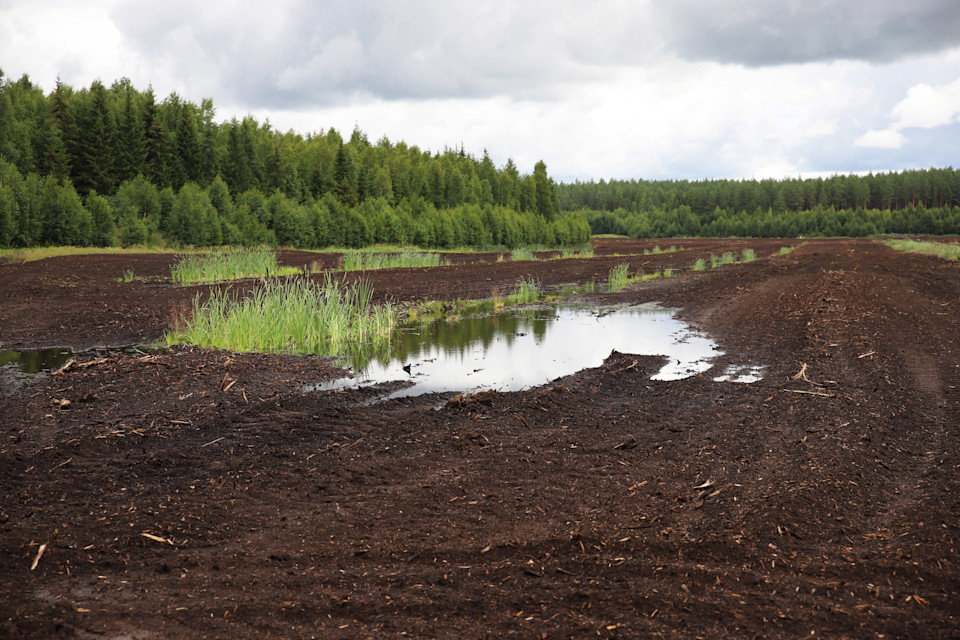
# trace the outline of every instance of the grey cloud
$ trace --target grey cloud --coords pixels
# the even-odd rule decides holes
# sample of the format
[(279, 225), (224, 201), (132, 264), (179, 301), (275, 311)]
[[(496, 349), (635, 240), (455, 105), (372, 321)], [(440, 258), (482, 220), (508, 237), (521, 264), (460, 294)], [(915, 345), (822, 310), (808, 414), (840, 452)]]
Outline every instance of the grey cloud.
[[(215, 9), (215, 3), (194, 4), (187, 0), (174, 0), (145, 6), (132, 2), (121, 5), (113, 16), (129, 47), (155, 64), (166, 65), (173, 76), (189, 77), (199, 63), (209, 65), (219, 92), (250, 106), (287, 108), (338, 103), (357, 95), (387, 99), (478, 98), (505, 95), (515, 99), (548, 98), (561, 85), (602, 79), (607, 69), (646, 47), (636, 45), (638, 13), (620, 2), (601, 3), (587, 10), (580, 3), (536, 1), (517, 3), (417, 0), (400, 3), (388, 0), (314, 2), (307, 0), (279, 0), (267, 11), (257, 2), (239, 0), (229, 12)], [(188, 24), (170, 16), (189, 16)], [(204, 60), (197, 60), (195, 50), (201, 51)]]
[(660, 6), (658, 12), (670, 47), (683, 58), (741, 64), (747, 66), (765, 66), (838, 60), (860, 60), (877, 63), (888, 63), (918, 54), (933, 53), (960, 45), (960, 5), (954, 0), (813, 0), (720, 0), (709, 2), (694, 0), (673, 0)]

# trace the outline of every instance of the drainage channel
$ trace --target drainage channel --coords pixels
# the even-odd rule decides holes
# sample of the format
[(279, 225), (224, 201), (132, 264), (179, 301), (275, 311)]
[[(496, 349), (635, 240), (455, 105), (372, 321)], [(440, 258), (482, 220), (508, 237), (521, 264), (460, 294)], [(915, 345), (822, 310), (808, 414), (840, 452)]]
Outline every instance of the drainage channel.
[[(377, 400), (446, 392), (472, 393), (485, 390), (516, 391), (546, 383), (557, 378), (600, 365), (612, 350), (631, 354), (664, 356), (668, 361), (652, 378), (656, 380), (677, 380), (709, 371), (722, 353), (714, 341), (675, 317), (676, 310), (650, 305), (605, 309), (562, 307), (508, 312), (484, 317), (462, 319), (457, 324), (437, 323), (402, 331), (390, 355), (364, 363), (346, 363), (355, 369), (355, 377), (307, 386), (306, 392), (346, 389), (399, 381), (408, 385)], [(751, 382), (761, 378), (762, 368), (731, 370), (718, 378), (735, 382)]]

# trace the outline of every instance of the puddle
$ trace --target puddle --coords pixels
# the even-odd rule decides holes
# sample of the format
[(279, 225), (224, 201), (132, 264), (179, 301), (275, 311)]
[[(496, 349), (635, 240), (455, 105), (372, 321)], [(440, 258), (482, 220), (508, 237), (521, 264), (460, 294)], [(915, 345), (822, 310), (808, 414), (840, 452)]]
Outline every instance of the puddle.
[[(20, 351), (0, 350), (0, 372), (12, 374), (12, 379), (16, 382), (31, 381), (39, 375), (49, 373), (62, 367), (69, 359), (75, 355), (74, 351), (68, 348), (57, 348), (44, 350), (26, 350)], [(132, 354), (142, 354), (147, 352), (142, 349), (135, 347), (121, 347), (119, 348), (95, 349), (91, 352), (100, 353), (116, 352)]]
[(64, 348), (29, 351), (14, 351), (0, 350), (0, 369), (12, 371), (15, 380), (26, 380), (34, 378), (38, 373), (45, 373), (57, 369), (66, 363), (73, 354), (72, 350)]
[(713, 341), (674, 317), (674, 311), (653, 305), (611, 309), (556, 308), (516, 311), (478, 318), (466, 318), (453, 325), (441, 322), (401, 332), (390, 355), (360, 364), (355, 377), (306, 387), (305, 391), (323, 391), (356, 387), (394, 381), (408, 381), (411, 385), (388, 395), (384, 399), (444, 392), (470, 393), (485, 390), (515, 391), (543, 384), (584, 369), (600, 366), (612, 350), (636, 355), (663, 355), (669, 360), (654, 376), (653, 380), (676, 380), (707, 371), (721, 352)]
[(712, 379), (716, 382), (724, 382), (743, 383), (748, 384), (762, 380), (765, 366), (745, 365), (730, 365), (725, 370), (723, 374)]

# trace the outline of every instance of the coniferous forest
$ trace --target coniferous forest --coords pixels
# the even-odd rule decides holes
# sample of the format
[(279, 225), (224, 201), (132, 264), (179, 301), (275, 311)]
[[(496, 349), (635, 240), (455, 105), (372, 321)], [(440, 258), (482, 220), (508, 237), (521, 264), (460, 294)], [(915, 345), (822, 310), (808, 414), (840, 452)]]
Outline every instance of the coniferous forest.
[(960, 234), (960, 171), (948, 168), (809, 179), (763, 180), (656, 181), (622, 180), (560, 184), (558, 188), (562, 210), (578, 210), (589, 222), (592, 232), (622, 234), (637, 238), (654, 237), (730, 237), (864, 236), (887, 233), (950, 235)]
[(206, 98), (198, 105), (172, 94), (160, 100), (150, 88), (141, 91), (124, 78), (107, 87), (99, 81), (79, 90), (59, 82), (48, 94), (25, 77), (10, 82), (0, 71), (0, 248), (44, 245), (134, 245), (161, 242), (179, 245), (270, 244), (300, 247), (346, 246), (358, 247), (376, 243), (415, 244), (434, 248), (582, 244), (588, 240), (590, 230), (582, 215), (560, 212), (557, 190), (542, 161), (524, 176), (511, 160), (498, 169), (486, 153), (479, 159), (454, 148), (436, 154), (384, 138), (372, 143), (356, 128), (346, 140), (335, 130), (307, 135), (278, 131), (252, 117), (218, 123), (213, 102)]
[(361, 247), (375, 243), (413, 244), (435, 248), (583, 244), (591, 233), (617, 233), (634, 237), (731, 236), (776, 237), (821, 236), (863, 236), (881, 233), (960, 234), (960, 172), (951, 168), (809, 179), (672, 181), (618, 180), (556, 184), (541, 161), (525, 175), (509, 160), (499, 169), (486, 153), (479, 159), (459, 148), (434, 153), (383, 138), (372, 143), (358, 127), (345, 139), (337, 130), (308, 134), (280, 132), (250, 116), (218, 123), (212, 99), (195, 104), (174, 93), (160, 100), (150, 88), (137, 89), (128, 79), (76, 89), (60, 82), (48, 93), (25, 77), (10, 82), (0, 70), (0, 248), (59, 244), (104, 246), (164, 243), (177, 245), (266, 244), (311, 248), (329, 246)]

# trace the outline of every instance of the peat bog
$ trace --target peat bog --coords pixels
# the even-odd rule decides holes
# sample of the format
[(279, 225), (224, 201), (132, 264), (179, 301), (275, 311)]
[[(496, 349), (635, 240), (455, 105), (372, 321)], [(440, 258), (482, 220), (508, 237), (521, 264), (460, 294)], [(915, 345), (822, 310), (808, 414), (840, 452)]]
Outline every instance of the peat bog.
[[(304, 387), (344, 377), (330, 359), (175, 348), (138, 353), (84, 351), (96, 347), (153, 343), (194, 300), (219, 285), (179, 286), (117, 281), (128, 268), (143, 278), (169, 275), (174, 255), (89, 255), (0, 265), (0, 350), (72, 348), (75, 366), (16, 385), (0, 375), (0, 638), (522, 637), (956, 637), (960, 519), (960, 264), (860, 240), (811, 240), (780, 256), (785, 240), (635, 240), (597, 238), (590, 259), (497, 261), (497, 254), (444, 254), (446, 265), (335, 274), (343, 282), (370, 281), (376, 302), (478, 299), (508, 291), (521, 279), (537, 279), (545, 289), (604, 281), (613, 267), (627, 262), (630, 274), (673, 271), (674, 276), (634, 282), (614, 294), (600, 286), (569, 301), (588, 309), (627, 308), (657, 302), (718, 344), (710, 370), (677, 380), (655, 380), (665, 358), (612, 350), (595, 365), (518, 391), (434, 392), (372, 403), (385, 389), (353, 388), (304, 393)], [(281, 266), (335, 269), (340, 255), (282, 251)], [(758, 259), (694, 271), (694, 262), (746, 250)], [(744, 384), (713, 379), (752, 373), (759, 366), (760, 379)]]

